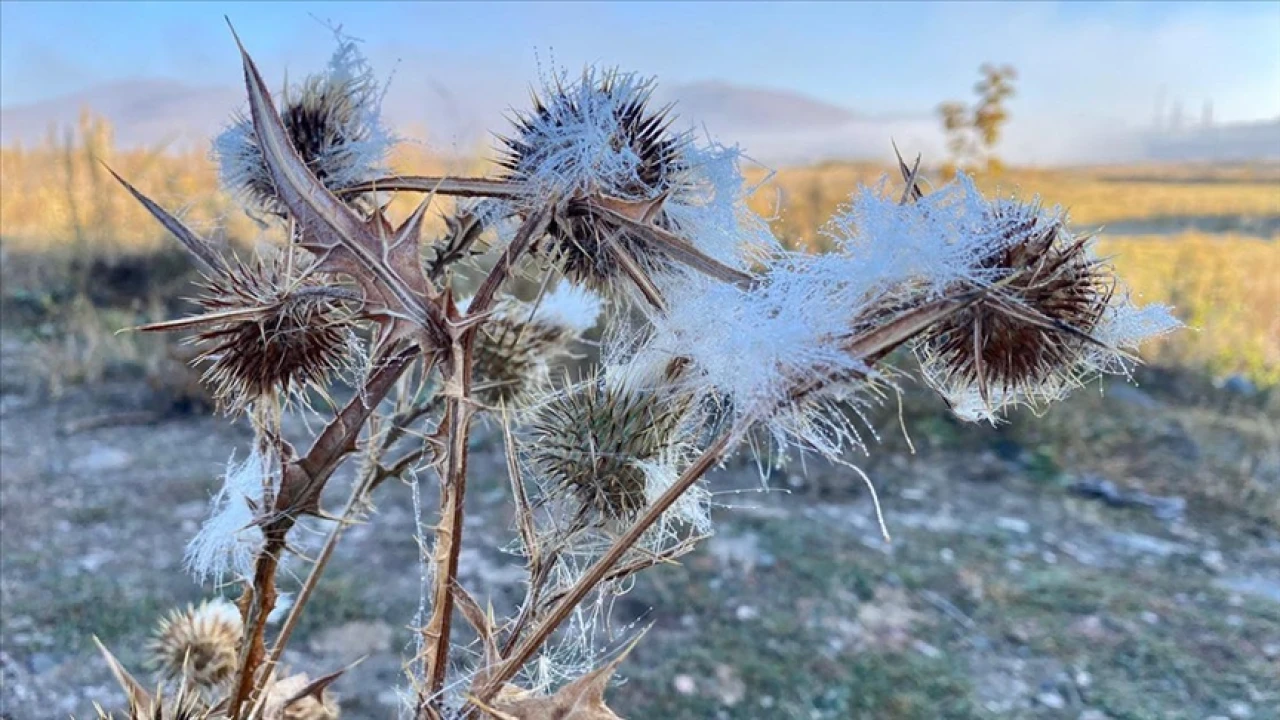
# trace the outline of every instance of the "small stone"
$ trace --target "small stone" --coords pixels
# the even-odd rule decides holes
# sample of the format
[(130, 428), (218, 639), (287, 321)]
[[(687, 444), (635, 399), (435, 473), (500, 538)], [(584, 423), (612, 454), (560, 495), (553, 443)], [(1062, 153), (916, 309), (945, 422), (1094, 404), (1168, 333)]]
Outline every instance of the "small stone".
[(1047, 691), (1039, 693), (1036, 697), (1036, 701), (1041, 705), (1053, 709), (1063, 709), (1066, 705), (1066, 700), (1058, 693), (1054, 691)]
[(775, 699), (770, 695), (762, 695), (758, 701), (760, 706), (764, 708), (772, 708), (775, 703)]
[(913, 487), (909, 487), (901, 489), (900, 494), (903, 499), (911, 501), (923, 501), (926, 497), (926, 492), (923, 488)]
[(132, 463), (132, 455), (126, 451), (116, 448), (104, 446), (96, 446), (84, 454), (72, 460), (69, 466), (71, 471), (81, 473), (88, 473), (103, 472), (123, 469)]
[(674, 677), (673, 682), (673, 686), (677, 693), (686, 696), (692, 696), (696, 691), (696, 684), (694, 678), (686, 674), (679, 674)]
[(1264, 655), (1269, 659), (1280, 658), (1280, 643), (1266, 643), (1261, 648)]
[(1057, 556), (1054, 552), (1046, 550), (1041, 553), (1041, 559), (1047, 564), (1052, 565), (1057, 563)]
[(1078, 670), (1074, 673), (1073, 680), (1078, 689), (1088, 689), (1092, 684), (1092, 679), (1091, 674), (1084, 670)]
[(916, 651), (928, 658), (935, 659), (941, 658), (943, 654), (940, 649), (924, 641), (918, 639), (913, 642), (913, 646)]
[(759, 612), (755, 607), (748, 605), (741, 605), (736, 608), (735, 617), (740, 621), (746, 622), (757, 619), (759, 616)]
[(1019, 518), (1003, 516), (997, 518), (995, 522), (996, 526), (1002, 529), (1019, 534), (1026, 534), (1030, 532), (1031, 527), (1028, 522)]
[(1160, 618), (1156, 613), (1149, 611), (1143, 611), (1140, 615), (1141, 619), (1146, 623), (1150, 625), (1154, 625), (1159, 624)]
[(724, 705), (731, 707), (738, 705), (745, 698), (746, 692), (745, 684), (735, 669), (728, 665), (721, 664), (716, 666), (715, 673), (719, 698)]
[(1221, 573), (1227, 570), (1223, 554), (1217, 550), (1207, 550), (1200, 554), (1200, 561), (1206, 568), (1215, 573)]
[(1238, 720), (1245, 720), (1253, 716), (1253, 709), (1248, 703), (1241, 701), (1235, 701), (1228, 704), (1227, 710), (1231, 718)]
[(953, 564), (955, 559), (954, 551), (949, 548), (942, 548), (939, 552), (939, 557), (942, 562), (946, 564)]
[(1110, 717), (1105, 712), (1094, 709), (1089, 709), (1084, 711), (1078, 716), (1077, 720), (1110, 720)]

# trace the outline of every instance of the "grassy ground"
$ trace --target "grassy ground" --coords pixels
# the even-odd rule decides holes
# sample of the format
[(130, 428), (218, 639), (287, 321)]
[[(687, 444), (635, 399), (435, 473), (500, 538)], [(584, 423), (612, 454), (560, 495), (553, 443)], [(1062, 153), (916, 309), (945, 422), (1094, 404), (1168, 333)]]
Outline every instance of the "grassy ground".
[[(1042, 419), (1025, 416), (997, 429), (959, 424), (929, 394), (908, 391), (902, 408), (917, 454), (901, 436), (896, 404), (872, 415), (880, 442), (861, 464), (877, 482), (894, 542), (882, 542), (863, 483), (849, 471), (823, 465), (777, 471), (762, 494), (755, 466), (742, 462), (716, 474), (718, 534), (680, 566), (655, 569), (611, 608), (617, 629), (651, 626), (612, 694), (626, 717), (715, 718), (1280, 718), (1280, 364), (1280, 174), (1264, 168), (1127, 168), (1009, 173), (984, 185), (1039, 189), (1048, 201), (1071, 204), (1077, 222), (1125, 228), (1099, 245), (1144, 299), (1170, 301), (1195, 328), (1155, 347), (1136, 387), (1114, 383), (1080, 393)], [(91, 702), (121, 700), (88, 639), (96, 633), (134, 667), (156, 614), (203, 594), (181, 571), (182, 546), (198, 526), (231, 449), (244, 450), (246, 430), (192, 410), (190, 380), (169, 343), (116, 329), (180, 313), (192, 270), (135, 211), (109, 201), (83, 142), (2, 156), (3, 345), (0, 366), (0, 595), (0, 715), (13, 720), (88, 712)], [(347, 718), (389, 716), (419, 593), (410, 490), (387, 486), (372, 523), (353, 529), (303, 621), (289, 663), (314, 675), (369, 653), (371, 657), (338, 686)], [(502, 609), (520, 598), (520, 568), (499, 550), (511, 539), (503, 461), (492, 436), (478, 439), (462, 580)], [(845, 165), (780, 171), (786, 205), (777, 227), (791, 238), (810, 239), (820, 217), (860, 181), (874, 181), (881, 168)], [(162, 156), (135, 155), (112, 160), (172, 201), (205, 187), (213, 176)], [(1115, 507), (1073, 491), (1074, 483), (1103, 478), (1121, 488), (1185, 500), (1185, 512), (1161, 519), (1145, 508)], [(188, 216), (237, 243), (254, 239), (252, 224), (225, 223), (225, 199), (189, 207)], [(99, 421), (124, 411), (147, 426)]]

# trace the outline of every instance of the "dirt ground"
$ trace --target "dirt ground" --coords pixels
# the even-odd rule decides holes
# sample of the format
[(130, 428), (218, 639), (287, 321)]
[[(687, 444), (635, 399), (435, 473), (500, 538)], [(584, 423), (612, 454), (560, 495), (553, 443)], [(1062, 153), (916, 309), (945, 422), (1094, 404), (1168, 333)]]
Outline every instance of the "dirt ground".
[[(1273, 514), (1280, 475), (1273, 404), (1226, 406), (1144, 388), (1121, 387), (1070, 410), (1098, 424), (1043, 424), (1022, 434), (967, 428), (922, 413), (913, 456), (889, 430), (866, 466), (879, 487), (892, 542), (882, 541), (868, 495), (849, 470), (818, 463), (776, 471), (764, 493), (754, 464), (734, 462), (710, 478), (719, 503), (716, 535), (680, 565), (653, 569), (611, 608), (616, 628), (650, 627), (610, 695), (619, 713), (631, 718), (1280, 718), (1280, 532)], [(147, 385), (126, 379), (73, 389), (55, 400), (38, 393), (10, 354), (0, 385), (0, 560), (0, 709), (7, 720), (92, 716), (94, 702), (117, 707), (124, 699), (92, 645), (94, 634), (139, 672), (146, 638), (159, 614), (207, 595), (183, 570), (183, 547), (201, 522), (229, 455), (246, 447), (248, 432), (219, 416), (179, 415), (143, 424), (127, 414), (103, 425), (93, 419), (149, 407)], [(397, 483), (381, 489), (371, 521), (348, 533), (286, 657), (289, 666), (315, 674), (370, 656), (335, 685), (346, 719), (395, 717), (420, 586), (411, 487)], [(500, 441), (483, 431), (477, 438), (462, 566), (465, 586), (501, 607), (520, 599), (523, 577), (518, 560), (501, 552), (513, 536)], [(1098, 497), (1102, 481), (1162, 498), (1145, 505)], [(434, 503), (433, 481), (422, 477), (423, 498)], [(332, 506), (347, 490), (335, 481)]]

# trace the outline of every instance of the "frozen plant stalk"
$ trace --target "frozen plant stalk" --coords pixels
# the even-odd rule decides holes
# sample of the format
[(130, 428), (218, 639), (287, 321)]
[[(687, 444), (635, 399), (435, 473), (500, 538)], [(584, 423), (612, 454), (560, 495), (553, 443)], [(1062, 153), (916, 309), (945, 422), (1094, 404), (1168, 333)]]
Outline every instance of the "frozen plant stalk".
[[(841, 461), (847, 447), (868, 445), (851, 417), (903, 375), (884, 363), (894, 348), (912, 347), (926, 379), (963, 418), (992, 420), (1014, 403), (1042, 408), (1097, 373), (1128, 373), (1140, 342), (1178, 326), (1165, 308), (1135, 308), (1110, 267), (1067, 230), (1064, 218), (1032, 204), (987, 200), (966, 177), (927, 195), (904, 164), (905, 192), (861, 188), (827, 226), (836, 250), (820, 256), (784, 252), (762, 219), (747, 210), (737, 151), (671, 130), (673, 108), (651, 108), (652, 81), (612, 70), (554, 76), (505, 137), (492, 178), (385, 176), (380, 166), (391, 137), (379, 120), (377, 82), (352, 41), (343, 37), (329, 68), (276, 97), (242, 47), (247, 109), (214, 144), (225, 185), (290, 240), (280, 253), (249, 258), (230, 257), (123, 180), (124, 186), (193, 253), (205, 274), (200, 315), (142, 327), (146, 331), (192, 330), (222, 410), (249, 418), (256, 435), (249, 457), (230, 465), (208, 520), (189, 547), (188, 564), (198, 578), (240, 591), (236, 605), (218, 600), (165, 618), (151, 648), (162, 691), (148, 692), (108, 653), (107, 661), (129, 696), (129, 718), (336, 718), (335, 667), (313, 680), (280, 667), (281, 656), (346, 527), (365, 516), (381, 483), (399, 477), (435, 479), (440, 502), (423, 550), (425, 594), (406, 708), (415, 718), (615, 719), (603, 692), (626, 652), (608, 658), (597, 642), (609, 599), (637, 573), (684, 554), (712, 531), (702, 478), (763, 428), (782, 450), (796, 446)], [(504, 437), (517, 525), (513, 545), (529, 572), (526, 596), (510, 617), (487, 612), (460, 582), (470, 429), (479, 415)], [(303, 517), (330, 527), (280, 624), (268, 627), (289, 577), (279, 566)], [(318, 396), (332, 415), (303, 451), (282, 438), (280, 416)], [(452, 269), (474, 257), (482, 236), (490, 249), (479, 285), (464, 303)], [(345, 506), (326, 512), (320, 497), (337, 469), (359, 458)], [(585, 335), (600, 326), (604, 353), (594, 369), (570, 371)], [(468, 199), (445, 213), (444, 236), (424, 238), (424, 217), (450, 197)], [(415, 211), (393, 223), (386, 207), (395, 193), (423, 194)], [(539, 292), (518, 297), (506, 281), (517, 272), (536, 278)], [(479, 637), (479, 656), (453, 632), (460, 619)]]

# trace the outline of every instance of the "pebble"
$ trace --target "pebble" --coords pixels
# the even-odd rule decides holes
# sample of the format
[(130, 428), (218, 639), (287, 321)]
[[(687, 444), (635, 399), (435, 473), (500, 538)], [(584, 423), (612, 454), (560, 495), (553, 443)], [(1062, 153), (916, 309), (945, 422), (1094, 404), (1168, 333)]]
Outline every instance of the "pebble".
[(1231, 718), (1238, 720), (1244, 720), (1253, 716), (1253, 709), (1248, 703), (1241, 701), (1235, 701), (1228, 704), (1227, 710)]
[(71, 471), (79, 473), (90, 473), (111, 471), (122, 469), (131, 464), (133, 458), (131, 454), (121, 449), (104, 446), (96, 446), (84, 454), (72, 460), (69, 466)]
[(736, 608), (735, 617), (740, 621), (744, 622), (754, 620), (759, 617), (759, 611), (754, 606), (746, 605), (741, 605)]
[(1052, 691), (1040, 692), (1036, 697), (1036, 701), (1041, 705), (1053, 709), (1063, 709), (1066, 705), (1066, 700), (1059, 693)]
[(1002, 529), (1019, 534), (1026, 534), (1030, 532), (1031, 527), (1028, 522), (1019, 518), (1003, 516), (997, 518), (995, 522), (996, 526)]
[(1110, 720), (1110, 717), (1105, 712), (1094, 709), (1089, 709), (1084, 711), (1078, 716), (1077, 720)]
[(693, 695), (696, 691), (696, 682), (692, 676), (685, 674), (679, 674), (674, 677), (673, 682), (673, 686), (677, 693), (687, 696)]
[(1221, 573), (1227, 570), (1223, 554), (1219, 551), (1215, 550), (1206, 550), (1200, 554), (1200, 561), (1206, 568), (1215, 573)]
[(1143, 611), (1140, 615), (1141, 619), (1146, 623), (1150, 625), (1155, 625), (1159, 623), (1160, 619), (1159, 615), (1150, 611)]

